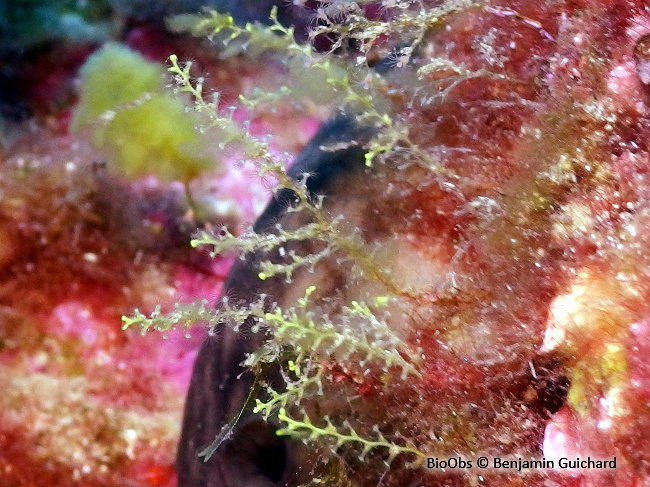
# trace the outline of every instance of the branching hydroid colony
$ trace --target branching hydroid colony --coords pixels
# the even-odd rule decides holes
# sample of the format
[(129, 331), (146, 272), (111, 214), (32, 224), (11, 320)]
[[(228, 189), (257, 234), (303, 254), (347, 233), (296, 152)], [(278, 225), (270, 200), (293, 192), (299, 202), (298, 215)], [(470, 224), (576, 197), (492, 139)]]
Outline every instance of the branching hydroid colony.
[[(213, 254), (241, 253), (219, 310), (198, 305), (167, 315), (125, 317), (125, 324), (166, 330), (180, 323), (208, 322), (212, 330), (237, 329), (252, 348), (245, 362), (252, 392), (240, 398), (246, 412), (232, 411), (205, 457), (224, 447), (255, 413), (277, 432), (309, 445), (294, 475), (273, 481), (295, 484), (308, 480), (325, 485), (521, 485), (578, 485), (584, 478), (558, 471), (426, 471), (426, 457), (466, 457), (619, 456), (622, 460), (617, 472), (587, 472), (590, 485), (618, 485), (650, 474), (637, 451), (647, 451), (647, 405), (639, 388), (646, 371), (637, 355), (647, 312), (647, 219), (648, 91), (634, 66), (642, 61), (634, 47), (650, 33), (650, 18), (641, 4), (512, 1), (494, 2), (321, 2), (311, 39), (329, 39), (332, 52), (321, 54), (292, 40), (292, 31), (278, 25), (235, 27), (229, 18), (216, 14), (175, 20), (175, 28), (186, 26), (225, 45), (225, 52), (262, 57), (273, 50), (283, 64), (287, 83), (272, 94), (260, 92), (242, 101), (254, 110), (266, 110), (281, 101), (344, 107), (342, 119), (353, 117), (357, 131), (348, 138), (323, 143), (298, 159), (346, 154), (362, 145), (361, 167), (340, 172), (329, 184), (314, 187), (322, 167), (287, 172), (265, 143), (250, 136), (202, 94), (201, 79), (193, 80), (188, 67), (171, 58), (177, 89), (191, 93), (197, 109), (223, 134), (222, 144), (257, 162), (260, 176), (276, 180), (276, 199), (255, 227), (237, 236), (224, 230), (197, 234), (191, 245), (208, 247)], [(354, 52), (352, 63), (339, 53)]]
[[(260, 178), (271, 176), (276, 180), (275, 193), (290, 190), (289, 217), (265, 233), (251, 229), (235, 237), (225, 227), (217, 232), (200, 232), (190, 244), (209, 247), (212, 256), (233, 253), (257, 263), (259, 280), (294, 283), (289, 289), (303, 289), (302, 297), (290, 298), (295, 293), (285, 291), (259, 296), (249, 304), (230, 303), (226, 296), (218, 310), (207, 310), (204, 304), (180, 306), (170, 315), (141, 315), (124, 319), (126, 327), (135, 324), (165, 332), (178, 324), (208, 323), (212, 331), (228, 325), (238, 330), (249, 319), (255, 323), (248, 330), (266, 337), (262, 347), (247, 358), (245, 365), (261, 377), (269, 363), (279, 363), (283, 383), (262, 383), (268, 394), (255, 400), (254, 413), (281, 423), (276, 434), (292, 436), (327, 453), (319, 468), (324, 482), (344, 482), (350, 455), (365, 462), (371, 452), (375, 463), (388, 466), (401, 454), (409, 467), (423, 466), (427, 456), (438, 454), (439, 448), (432, 446), (445, 436), (433, 431), (416, 432), (417, 423), (405, 422), (404, 418), (364, 417), (362, 404), (380, 391), (405, 394), (422, 379), (423, 352), (411, 339), (402, 320), (411, 322), (419, 304), (432, 298), (428, 283), (413, 282), (394, 266), (414, 264), (419, 255), (406, 256), (406, 264), (400, 264), (395, 235), (373, 237), (358, 221), (356, 227), (330, 207), (322, 196), (310, 194), (307, 184), (312, 174), (288, 175), (284, 163), (270, 152), (268, 142), (259, 140), (218, 110), (218, 94), (207, 98), (202, 91), (202, 80), (190, 76), (191, 63), (182, 64), (172, 55), (170, 69), (179, 90), (192, 94), (196, 110), (209, 120), (207, 128), (216, 127), (223, 138), (220, 147), (232, 147), (258, 164)], [(436, 58), (414, 70), (407, 65), (431, 28), (442, 28), (448, 15), (460, 10), (484, 8), (467, 2), (447, 2), (421, 11), (409, 2), (396, 2), (389, 20), (368, 20), (360, 3), (330, 2), (317, 12), (323, 23), (313, 30), (312, 36), (334, 34), (333, 52), (353, 40), (360, 42), (356, 68), (331, 54), (318, 54), (310, 46), (295, 44), (292, 31), (275, 22), (269, 28), (252, 25), (237, 28), (229, 17), (210, 12), (206, 17), (190, 19), (193, 32), (223, 41), (228, 55), (241, 51), (256, 58), (269, 51), (281, 52), (287, 71), (287, 85), (273, 93), (256, 92), (254, 98), (241, 98), (253, 111), (280, 102), (282, 98), (345, 107), (348, 113), (356, 113), (356, 124), (371, 127), (375, 135), (366, 143), (366, 178), (407, 188), (424, 175), (435, 176), (437, 189), (457, 194), (454, 172), (440, 165), (429, 151), (422, 150), (411, 140), (404, 114), (396, 114), (390, 98), (409, 96), (406, 104), (433, 103), (466, 79), (483, 77), (506, 78), (483, 68), (474, 71), (449, 59)], [(344, 267), (347, 291), (315, 285), (334, 267)], [(387, 80), (368, 67), (367, 55), (383, 55), (401, 71), (388, 74)], [(209, 458), (232, 434), (237, 422), (231, 421), (201, 454)], [(422, 80), (434, 72), (441, 78), (423, 92)], [(405, 221), (393, 224), (395, 233), (409, 224), (403, 208), (395, 216)], [(342, 296), (360, 296), (366, 300), (340, 300)], [(172, 25), (186, 24), (189, 18), (179, 18)], [(402, 175), (393, 175), (395, 165), (401, 166)], [(384, 205), (396, 197), (385, 195)], [(331, 401), (344, 402), (332, 408)], [(341, 147), (324, 147), (333, 152)]]
[[(323, 209), (323, 197), (312, 198), (306, 184), (310, 174), (305, 174), (296, 179), (287, 174), (284, 163), (271, 154), (267, 141), (260, 141), (243, 130), (228, 116), (218, 112), (218, 94), (207, 102), (202, 92), (202, 79), (194, 80), (190, 75), (191, 63), (182, 64), (172, 55), (170, 71), (175, 77), (178, 90), (190, 93), (195, 100), (195, 109), (208, 117), (210, 126), (218, 128), (223, 136), (222, 147), (234, 144), (244, 157), (257, 161), (260, 177), (272, 175), (277, 182), (274, 191), (290, 190), (295, 198), (287, 211), (301, 215), (306, 223), (287, 229), (278, 224), (272, 233), (257, 233), (252, 229), (235, 237), (225, 227), (216, 233), (202, 232), (190, 243), (195, 247), (208, 245), (212, 256), (236, 252), (244, 259), (258, 253), (269, 254), (286, 245), (307, 240), (321, 244), (318, 252), (302, 254), (290, 249), (281, 261), (260, 259), (258, 278), (262, 280), (280, 276), (289, 284), (296, 270), (304, 268), (314, 274), (323, 258), (340, 263), (349, 261), (357, 274), (378, 283), (389, 294), (375, 297), (371, 305), (353, 300), (347, 305), (337, 304), (332, 316), (309, 299), (317, 286), (307, 286), (304, 296), (285, 309), (273, 303), (265, 303), (264, 296), (244, 308), (231, 306), (226, 297), (218, 310), (207, 310), (204, 303), (188, 306), (179, 305), (172, 314), (162, 315), (157, 309), (149, 318), (136, 311), (135, 318), (124, 318), (125, 326), (139, 324), (144, 331), (152, 328), (163, 332), (181, 323), (191, 326), (197, 323), (208, 323), (213, 330), (232, 324), (237, 328), (249, 318), (255, 319), (254, 333), (268, 332), (268, 340), (260, 351), (246, 359), (246, 365), (257, 372), (263, 363), (280, 361), (283, 365), (281, 387), (268, 384), (269, 400), (256, 399), (255, 411), (265, 417), (276, 416), (286, 425), (278, 433), (302, 438), (306, 441), (331, 441), (332, 453), (347, 443), (357, 443), (364, 458), (371, 449), (385, 449), (389, 462), (400, 453), (407, 453), (421, 461), (425, 455), (407, 442), (406, 446), (392, 442), (374, 425), (368, 438), (361, 436), (347, 420), (336, 426), (328, 416), (321, 428), (322, 418), (310, 418), (308, 411), (301, 406), (301, 400), (325, 395), (322, 379), (332, 380), (331, 367), (367, 372), (378, 367), (386, 377), (382, 380), (406, 380), (410, 375), (418, 376), (419, 351), (411, 350), (385, 322), (385, 307), (398, 295), (408, 295), (411, 291), (401, 288), (394, 280), (389, 269), (374, 256), (375, 250), (339, 216), (333, 217)], [(390, 153), (397, 144), (407, 144), (416, 152), (406, 133), (394, 126), (390, 116), (386, 82), (368, 67), (366, 60), (357, 62), (366, 68), (354, 68), (331, 56), (316, 53), (310, 46), (295, 44), (292, 30), (281, 26), (272, 14), (273, 23), (269, 28), (249, 24), (244, 28), (235, 27), (230, 17), (210, 12), (205, 18), (191, 20), (193, 34), (214, 36), (254, 57), (270, 50), (279, 51), (287, 58), (289, 87), (284, 86), (276, 93), (257, 92), (254, 99), (242, 97), (242, 102), (253, 110), (264, 104), (280, 102), (282, 97), (304, 95), (308, 87), (317, 94), (316, 102), (343, 106), (357, 114), (357, 124), (374, 127), (378, 135), (369, 142), (366, 163), (370, 167), (378, 155)], [(378, 37), (390, 33), (407, 39), (417, 30), (419, 44), (426, 29), (442, 21), (447, 14), (463, 6), (448, 3), (416, 18), (405, 16), (396, 32), (392, 22), (369, 21), (360, 15), (358, 4), (331, 4), (318, 13), (323, 18), (335, 9), (345, 24), (320, 26), (313, 34), (336, 32), (338, 38), (331, 51), (337, 50), (346, 39), (360, 38), (360, 31), (366, 32), (365, 50), (370, 50)], [(171, 25), (185, 24), (188, 18), (177, 18)], [(349, 27), (363, 19), (363, 26)]]

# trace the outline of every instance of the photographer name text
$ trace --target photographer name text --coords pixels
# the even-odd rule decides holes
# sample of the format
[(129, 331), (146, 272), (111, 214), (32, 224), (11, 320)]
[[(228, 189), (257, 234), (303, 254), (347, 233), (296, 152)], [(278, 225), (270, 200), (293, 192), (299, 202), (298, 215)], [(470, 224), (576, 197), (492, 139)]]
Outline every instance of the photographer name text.
[(431, 457), (427, 458), (427, 468), (447, 472), (451, 470), (483, 469), (521, 471), (554, 469), (565, 470), (593, 470), (616, 469), (616, 457), (605, 459), (595, 459), (591, 457), (560, 458), (552, 460), (543, 458), (537, 459), (532, 458), (510, 457), (506, 458), (482, 456), (472, 459), (459, 456), (457, 457), (443, 458)]

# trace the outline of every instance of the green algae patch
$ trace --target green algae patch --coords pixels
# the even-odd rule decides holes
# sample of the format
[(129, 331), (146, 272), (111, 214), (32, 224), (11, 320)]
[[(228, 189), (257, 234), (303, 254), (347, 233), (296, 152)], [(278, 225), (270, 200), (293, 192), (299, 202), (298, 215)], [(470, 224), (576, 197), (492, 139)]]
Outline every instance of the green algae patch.
[(204, 152), (205, 143), (203, 135), (196, 127), (199, 123), (196, 113), (187, 110), (184, 101), (165, 89), (165, 71), (162, 66), (146, 60), (139, 54), (115, 43), (109, 43), (90, 57), (81, 70), (81, 84), (80, 101), (74, 112), (71, 127), (72, 132), (90, 129), (93, 143), (107, 155), (109, 170), (132, 178), (153, 174), (162, 180), (187, 182), (216, 164)]

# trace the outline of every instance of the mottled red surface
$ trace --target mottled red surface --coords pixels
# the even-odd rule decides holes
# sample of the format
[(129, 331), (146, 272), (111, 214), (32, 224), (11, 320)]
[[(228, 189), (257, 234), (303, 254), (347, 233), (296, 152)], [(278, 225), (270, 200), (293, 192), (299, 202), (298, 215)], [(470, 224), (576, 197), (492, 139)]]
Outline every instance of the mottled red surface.
[[(413, 192), (412, 206), (423, 211), (412, 232), (447, 249), (435, 255), (452, 286), (426, 297), (432, 303), (427, 321), (416, 322), (415, 342), (426, 351), (425, 388), (414, 387), (411, 394), (433, 394), (427, 403), (435, 411), (461, 410), (473, 401), (489, 422), (465, 416), (467, 435), (480, 437), (468, 450), (556, 459), (563, 457), (617, 458), (617, 470), (547, 473), (559, 485), (641, 485), (648, 481), (648, 409), (643, 352), (647, 343), (648, 292), (648, 168), (650, 164), (650, 88), (638, 75), (644, 61), (637, 44), (650, 33), (650, 15), (647, 2), (510, 2), (496, 2), (452, 16), (443, 32), (432, 37), (426, 50), (473, 71), (489, 71), (422, 107), (405, 111), (413, 141), (430, 149), (447, 173), (422, 180), (425, 190)], [(534, 393), (518, 389), (517, 380), (534, 384), (537, 366), (560, 374)], [(544, 485), (546, 475), (526, 479), (518, 474), (491, 479), (497, 485)], [(491, 408), (499, 410), (511, 440), (493, 437), (500, 428)], [(431, 94), (450, 83), (438, 72), (429, 77)], [(439, 448), (447, 455), (469, 448), (449, 442)], [(518, 430), (526, 420), (537, 424), (529, 434)], [(510, 409), (500, 402), (511, 393), (517, 407)], [(569, 395), (564, 401), (561, 383), (566, 373)], [(440, 180), (455, 186), (445, 189)]]
[[(174, 461), (184, 399), (198, 346), (206, 334), (203, 328), (142, 336), (136, 328), (122, 331), (121, 315), (132, 315), (135, 307), (149, 314), (158, 303), (168, 312), (175, 302), (187, 303), (203, 299), (214, 305), (233, 258), (211, 259), (189, 246), (190, 236), (199, 226), (187, 208), (182, 185), (162, 185), (153, 178), (129, 182), (109, 174), (102, 158), (85, 140), (67, 134), (75, 71), (92, 48), (75, 49), (53, 70), (48, 69), (57, 52), (69, 53), (72, 48), (55, 46), (33, 62), (35, 69), (25, 74), (28, 99), (40, 107), (33, 121), (9, 129), (3, 151), (0, 212), (0, 389), (0, 486), (175, 486)], [(173, 52), (184, 58), (193, 58), (207, 78), (206, 90), (220, 89), (224, 107), (234, 102), (254, 71), (249, 61), (233, 59), (224, 64), (198, 41), (166, 35), (159, 29), (140, 27), (130, 32), (124, 43), (161, 63)], [(242, 230), (256, 218), (270, 196), (269, 183), (258, 181), (253, 165), (243, 166), (235, 159), (222, 161), (225, 166), (196, 183), (197, 192), (209, 204), (216, 202), (215, 224), (227, 223), (233, 232)], [(297, 151), (319, 124), (315, 116), (283, 123), (275, 142), (276, 151)], [(278, 124), (275, 117), (252, 119), (251, 132), (259, 134)], [(240, 110), (237, 120), (246, 120), (246, 110)]]

